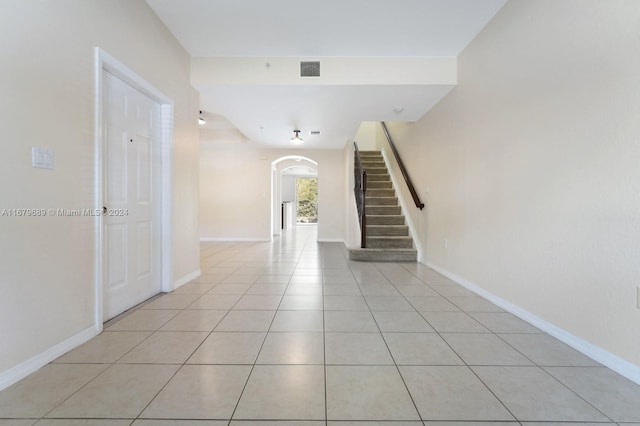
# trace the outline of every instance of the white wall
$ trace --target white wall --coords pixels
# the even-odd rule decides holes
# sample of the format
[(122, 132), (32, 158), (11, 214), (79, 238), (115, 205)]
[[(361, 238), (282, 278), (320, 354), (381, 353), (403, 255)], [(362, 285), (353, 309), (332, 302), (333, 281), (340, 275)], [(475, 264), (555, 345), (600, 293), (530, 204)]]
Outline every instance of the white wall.
[[(376, 128), (380, 124), (377, 122), (362, 122), (356, 134), (355, 139), (358, 145), (358, 149), (362, 151), (375, 150), (379, 150), (376, 139)], [(349, 144), (348, 149), (353, 149), (353, 144)]]
[[(406, 181), (382, 127), (381, 123), (375, 123), (375, 127), (372, 129), (375, 136), (376, 149), (381, 151), (389, 172), (398, 200), (405, 218), (405, 223), (409, 228), (410, 235), (413, 239), (413, 245), (417, 252), (417, 261), (426, 263), (426, 256), (424, 242), (421, 236), (425, 235), (427, 228), (426, 213), (424, 209), (420, 209), (416, 204)], [(420, 186), (420, 182), (414, 178), (422, 166), (406, 156), (401, 154), (401, 160), (418, 196), (419, 203), (424, 204), (427, 197), (426, 188)], [(402, 141), (406, 140), (405, 130), (411, 127), (406, 123), (386, 123), (391, 139), (396, 147), (398, 139)], [(408, 162), (412, 162), (412, 168), (408, 167)]]
[(640, 362), (640, 311), (636, 305), (636, 289), (640, 272), (640, 168), (639, 117), (640, 107), (639, 2), (584, 0), (511, 0), (459, 57), (459, 85), (416, 125), (390, 126), (407, 166), (423, 191), (428, 187), (426, 218), (428, 225), (421, 235), (429, 262), (491, 293), (586, 342), (591, 349), (604, 349), (640, 380)]
[[(199, 187), (200, 183), (199, 168), (199, 154), (198, 131), (196, 115), (199, 95), (197, 91), (190, 87), (188, 91), (188, 98), (183, 98), (176, 108), (176, 126), (173, 157), (173, 216), (173, 272), (175, 284), (184, 284), (200, 273), (199, 212)], [(183, 84), (187, 84), (188, 80), (183, 80)]]
[(200, 149), (200, 235), (201, 239), (258, 240), (270, 240), (271, 182), (271, 163), (268, 152), (257, 147), (250, 143), (238, 144), (217, 144), (213, 142), (202, 142)]
[[(79, 1), (69, 0), (3, 1), (0, 23), (3, 33), (0, 43), (0, 126), (2, 145), (0, 160), (0, 209), (27, 208), (92, 208), (95, 202), (94, 127), (94, 47), (98, 45), (175, 101), (174, 178), (174, 215), (173, 268), (176, 280), (198, 269), (197, 203), (197, 95), (189, 85), (190, 62), (187, 54), (142, 0)], [(18, 217), (0, 216), (0, 286), (2, 293), (0, 300), (0, 388), (54, 354), (51, 350), (94, 328), (95, 241), (93, 220), (89, 217)], [(31, 146), (53, 149), (55, 156), (55, 170), (33, 169), (31, 165)]]
[(281, 191), (282, 201), (287, 201), (296, 202), (296, 180), (297, 176), (293, 175), (281, 175)]
[(254, 143), (223, 144), (207, 141), (201, 144), (200, 155), (200, 235), (201, 239), (226, 240), (270, 240), (272, 203), (271, 198), (271, 166), (274, 161), (289, 155), (299, 155), (310, 159), (318, 163), (318, 241), (344, 241), (344, 218), (345, 202), (342, 190), (345, 180), (343, 150), (274, 150), (258, 148)]

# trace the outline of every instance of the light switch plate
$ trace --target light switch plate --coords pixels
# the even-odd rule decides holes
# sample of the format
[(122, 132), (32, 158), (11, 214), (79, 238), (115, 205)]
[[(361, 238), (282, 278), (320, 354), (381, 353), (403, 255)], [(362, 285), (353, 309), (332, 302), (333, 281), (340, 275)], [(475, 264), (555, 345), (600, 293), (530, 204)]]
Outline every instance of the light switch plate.
[(54, 155), (53, 150), (49, 149), (42, 148), (36, 147), (32, 147), (32, 167), (36, 168), (40, 168), (54, 170)]

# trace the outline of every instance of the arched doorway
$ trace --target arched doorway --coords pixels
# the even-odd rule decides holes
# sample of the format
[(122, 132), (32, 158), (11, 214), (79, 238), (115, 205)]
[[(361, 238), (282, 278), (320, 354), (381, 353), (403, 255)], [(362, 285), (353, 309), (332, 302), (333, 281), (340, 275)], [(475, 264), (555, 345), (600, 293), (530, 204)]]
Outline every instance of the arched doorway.
[[(319, 220), (318, 216), (313, 217), (309, 215), (314, 211), (312, 204), (315, 202), (315, 209), (317, 213), (317, 193), (318, 163), (307, 157), (295, 155), (281, 157), (272, 162), (272, 189), (271, 194), (272, 206), (271, 235), (281, 235), (283, 227), (287, 228), (306, 223), (316, 224)], [(305, 186), (303, 180), (315, 179), (315, 201), (306, 195), (300, 195), (298, 188)], [(313, 182), (308, 181), (307, 189), (313, 190)]]

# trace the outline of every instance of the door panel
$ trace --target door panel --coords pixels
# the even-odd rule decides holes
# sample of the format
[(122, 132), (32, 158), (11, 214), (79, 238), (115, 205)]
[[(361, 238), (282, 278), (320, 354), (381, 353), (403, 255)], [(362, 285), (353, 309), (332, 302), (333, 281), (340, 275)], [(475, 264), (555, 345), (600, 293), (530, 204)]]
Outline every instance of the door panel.
[(106, 226), (105, 233), (107, 237), (106, 242), (107, 245), (106, 250), (107, 255), (106, 258), (107, 262), (106, 266), (108, 279), (105, 284), (109, 292), (125, 285), (126, 273), (125, 275), (127, 252), (127, 233), (125, 224), (110, 224)]
[(126, 131), (121, 127), (109, 123), (106, 127), (106, 134), (105, 138), (106, 144), (105, 154), (107, 158), (105, 172), (105, 176), (108, 181), (106, 184), (105, 201), (110, 204), (117, 203), (124, 203), (126, 194), (127, 168), (126, 144), (127, 136)]
[(159, 181), (156, 177), (159, 171), (159, 157), (153, 155), (159, 143), (159, 130), (155, 126), (159, 123), (160, 105), (108, 72), (104, 72), (105, 92), (104, 126), (105, 130), (104, 164), (105, 204), (107, 212), (104, 218), (104, 243), (103, 252), (105, 257), (104, 298), (104, 320), (111, 318), (160, 292), (160, 226)]
[(152, 192), (151, 169), (151, 151), (152, 153), (151, 146), (152, 141), (148, 138), (139, 135), (136, 140), (136, 155), (137, 171), (136, 198), (138, 203), (149, 203), (152, 201), (151, 196)]
[(137, 241), (136, 241), (138, 250), (137, 273), (138, 279), (143, 278), (151, 273), (152, 264), (151, 253), (151, 243), (152, 239), (151, 230), (151, 222), (139, 222), (137, 226)]

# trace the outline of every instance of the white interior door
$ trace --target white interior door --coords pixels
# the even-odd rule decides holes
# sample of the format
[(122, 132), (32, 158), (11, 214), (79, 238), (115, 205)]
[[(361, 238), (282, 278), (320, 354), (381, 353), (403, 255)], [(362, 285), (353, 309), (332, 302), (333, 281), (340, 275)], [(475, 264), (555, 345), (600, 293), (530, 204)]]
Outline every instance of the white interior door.
[(158, 173), (160, 169), (159, 140), (160, 105), (113, 75), (103, 71), (104, 90), (103, 121), (104, 125), (103, 168), (104, 198), (103, 235), (104, 275), (103, 279), (104, 321), (111, 318), (160, 292), (160, 189)]

